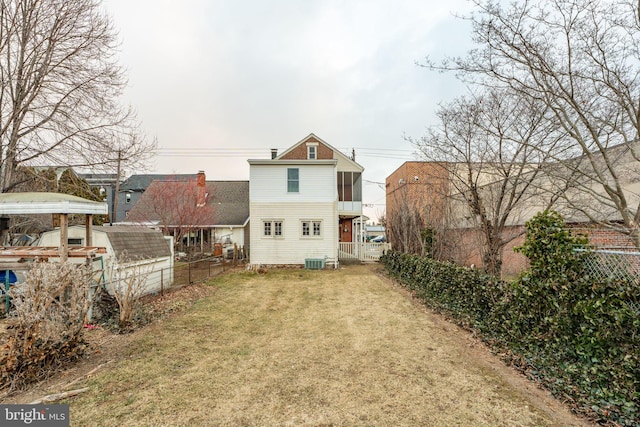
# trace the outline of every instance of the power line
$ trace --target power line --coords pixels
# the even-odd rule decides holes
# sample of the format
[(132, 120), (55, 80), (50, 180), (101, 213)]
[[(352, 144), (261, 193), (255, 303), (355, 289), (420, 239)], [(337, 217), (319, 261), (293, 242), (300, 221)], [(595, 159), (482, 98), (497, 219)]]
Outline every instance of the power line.
[[(264, 148), (254, 147), (232, 148), (192, 148), (159, 148), (156, 153), (158, 156), (165, 157), (240, 157), (245, 158), (253, 156), (268, 158), (269, 154), (268, 150)], [(395, 159), (403, 160), (416, 157), (416, 152), (411, 150), (405, 150), (378, 148), (361, 147), (356, 147), (357, 155), (364, 157)], [(339, 149), (344, 155), (352, 149)]]

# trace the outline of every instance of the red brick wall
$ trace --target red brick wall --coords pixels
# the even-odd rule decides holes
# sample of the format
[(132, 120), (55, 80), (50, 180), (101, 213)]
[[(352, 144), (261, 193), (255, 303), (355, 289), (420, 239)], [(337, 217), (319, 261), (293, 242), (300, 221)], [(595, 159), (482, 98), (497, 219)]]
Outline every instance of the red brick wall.
[(293, 160), (302, 160), (307, 159), (307, 142), (318, 143), (317, 148), (317, 159), (322, 160), (329, 160), (333, 159), (333, 150), (328, 147), (317, 140), (316, 138), (310, 137), (302, 143), (293, 149), (288, 153), (282, 157), (282, 159)]
[[(447, 232), (447, 238), (451, 239), (452, 245), (450, 249), (451, 257), (454, 262), (460, 265), (469, 266), (474, 265), (478, 268), (483, 268), (483, 257), (484, 239), (482, 233), (477, 229), (460, 229)], [(502, 257), (502, 265), (501, 274), (504, 279), (518, 275), (529, 266), (528, 259), (523, 255), (512, 250), (517, 246), (523, 245), (524, 240), (524, 226), (507, 227), (505, 231), (505, 238), (514, 238), (503, 248)]]
[[(463, 229), (450, 231), (448, 237), (454, 242), (451, 250), (452, 260), (461, 265), (469, 266), (473, 264), (479, 268), (483, 267), (482, 258), (483, 239), (480, 231), (476, 229)], [(597, 248), (622, 249), (636, 250), (631, 238), (619, 232), (594, 226), (586, 226), (582, 224), (568, 226), (574, 234), (586, 234), (591, 244)], [(524, 271), (529, 265), (527, 258), (521, 254), (514, 252), (514, 248), (523, 244), (525, 238), (525, 226), (507, 227), (506, 236), (516, 236), (503, 250), (502, 277), (513, 277)]]
[(417, 209), (420, 213), (424, 223), (438, 229), (443, 222), (446, 196), (448, 189), (448, 173), (440, 164), (431, 162), (420, 162), (414, 161), (404, 163), (386, 179), (386, 199), (387, 235), (391, 239), (390, 243), (394, 246), (392, 229), (394, 222), (394, 215), (400, 215), (407, 209)]
[(569, 226), (573, 233), (586, 234), (591, 245), (601, 248), (618, 249), (629, 249), (636, 250), (635, 246), (631, 238), (628, 236), (613, 230), (593, 226), (575, 225), (573, 224)]

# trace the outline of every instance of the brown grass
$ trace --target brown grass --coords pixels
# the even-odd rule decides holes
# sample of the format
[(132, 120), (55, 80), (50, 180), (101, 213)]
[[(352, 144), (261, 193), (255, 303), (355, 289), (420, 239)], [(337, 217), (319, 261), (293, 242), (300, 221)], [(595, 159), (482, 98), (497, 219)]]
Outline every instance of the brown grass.
[(376, 274), (370, 267), (353, 266), (336, 271), (281, 270), (266, 273), (236, 273), (215, 279), (211, 284), (219, 289), (211, 296), (201, 300), (185, 313), (150, 326), (141, 337), (122, 349), (122, 357), (87, 382), (90, 391), (70, 401), (72, 426), (193, 426), (224, 425), (269, 426), (273, 425), (506, 426), (583, 425), (579, 421), (518, 378), (504, 376), (505, 369), (466, 334), (418, 306), (404, 292)]

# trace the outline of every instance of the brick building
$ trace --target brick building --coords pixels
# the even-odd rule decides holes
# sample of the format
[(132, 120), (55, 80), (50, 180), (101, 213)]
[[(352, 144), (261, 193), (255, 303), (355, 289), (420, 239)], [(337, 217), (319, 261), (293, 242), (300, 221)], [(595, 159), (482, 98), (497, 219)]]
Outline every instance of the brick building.
[(386, 179), (386, 219), (387, 235), (392, 247), (405, 252), (421, 253), (423, 249), (423, 237), (420, 232), (425, 229), (440, 229), (444, 226), (446, 203), (450, 190), (447, 170), (442, 163), (432, 162), (409, 161), (404, 163), (390, 175)]

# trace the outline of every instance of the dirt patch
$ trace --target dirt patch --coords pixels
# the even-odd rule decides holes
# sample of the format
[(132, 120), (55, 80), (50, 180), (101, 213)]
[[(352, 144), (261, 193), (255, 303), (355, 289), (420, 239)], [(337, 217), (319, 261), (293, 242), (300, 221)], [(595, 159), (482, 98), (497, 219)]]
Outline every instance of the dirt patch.
[[(139, 328), (133, 332), (125, 334), (119, 333), (99, 325), (88, 325), (84, 335), (90, 349), (89, 353), (82, 359), (68, 368), (53, 375), (48, 380), (33, 384), (24, 389), (8, 394), (0, 395), (0, 403), (28, 403), (47, 395), (68, 390), (70, 385), (76, 384), (81, 380), (88, 379), (113, 362), (122, 357), (123, 350), (132, 342), (147, 334), (150, 324), (156, 323), (187, 309), (196, 301), (212, 294), (216, 289), (203, 284), (196, 284), (187, 286), (173, 288), (167, 291), (162, 295), (144, 297), (144, 322), (148, 326)], [(0, 323), (3, 332), (5, 327), (5, 321)]]

